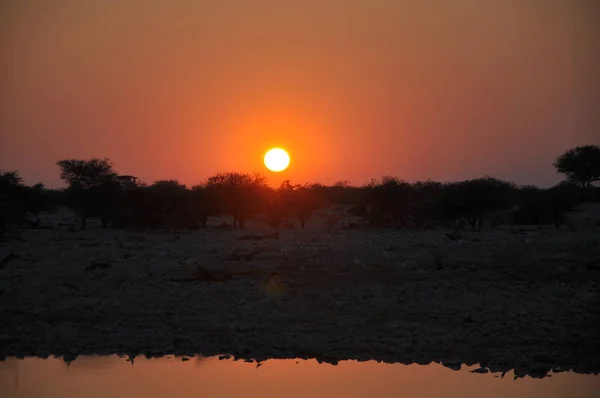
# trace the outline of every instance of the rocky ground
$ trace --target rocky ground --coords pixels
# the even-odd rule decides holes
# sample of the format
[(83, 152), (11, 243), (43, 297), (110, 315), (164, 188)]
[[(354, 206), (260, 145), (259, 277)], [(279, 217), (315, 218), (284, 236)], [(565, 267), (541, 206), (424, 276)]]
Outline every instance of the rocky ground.
[(597, 374), (600, 370), (600, 231), (596, 228), (500, 228), (479, 232), (366, 230), (286, 229), (271, 237), (272, 231), (254, 225), (242, 232), (213, 228), (191, 232), (144, 233), (96, 228), (75, 233), (63, 225), (51, 230), (24, 230), (20, 239), (0, 243), (0, 357), (61, 355), (70, 360), (80, 354), (210, 355), (227, 354), (246, 359), (301, 357), (334, 362), (344, 359), (374, 359), (388, 362), (417, 363), (440, 362), (454, 369), (466, 364), (482, 363), (481, 372), (514, 370), (517, 375), (543, 376), (551, 369)]

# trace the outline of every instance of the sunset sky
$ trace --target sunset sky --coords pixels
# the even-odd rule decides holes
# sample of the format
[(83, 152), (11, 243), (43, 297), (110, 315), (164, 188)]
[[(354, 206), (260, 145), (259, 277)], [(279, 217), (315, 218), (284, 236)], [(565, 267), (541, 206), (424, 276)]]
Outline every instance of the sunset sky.
[[(301, 182), (349, 180), (359, 185), (371, 178), (391, 174), (409, 181), (431, 179), (446, 181), (473, 178), (488, 174), (520, 183), (546, 186), (561, 180), (550, 165), (556, 156), (575, 145), (600, 144), (600, 0), (184, 0), (94, 1), (72, 0), (5, 0), (0, 3), (0, 169), (18, 169), (29, 184), (41, 181), (51, 186), (60, 185), (57, 160), (67, 158), (111, 157), (120, 173), (135, 175), (148, 182), (170, 178), (192, 185), (219, 171), (264, 172), (274, 184), (283, 179)], [(274, 145), (288, 149), (293, 160), (289, 169), (276, 177), (261, 164), (264, 152)]]

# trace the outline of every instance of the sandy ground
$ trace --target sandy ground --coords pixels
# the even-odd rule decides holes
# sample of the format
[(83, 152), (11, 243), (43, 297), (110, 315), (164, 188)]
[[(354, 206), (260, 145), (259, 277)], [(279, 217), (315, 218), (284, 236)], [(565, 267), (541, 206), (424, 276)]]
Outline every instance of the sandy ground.
[(446, 235), (450, 231), (328, 230), (312, 225), (307, 230), (283, 229), (278, 239), (246, 240), (243, 235), (273, 232), (255, 225), (244, 231), (211, 229), (176, 233), (143, 233), (95, 228), (80, 232), (69, 232), (65, 226), (52, 230), (23, 231), (23, 240), (1, 243), (0, 258), (13, 249), (15, 255), (0, 268), (0, 357), (62, 355), (68, 360), (82, 354), (209, 355), (230, 354), (239, 358), (261, 360), (269, 358), (314, 358), (329, 362), (350, 359), (408, 363), (440, 362), (449, 367), (478, 363), (495, 372), (514, 369), (517, 375), (543, 376), (549, 370), (571, 369), (582, 374), (600, 372), (600, 230), (590, 227), (564, 230), (508, 227), (478, 232), (460, 232), (460, 238)]

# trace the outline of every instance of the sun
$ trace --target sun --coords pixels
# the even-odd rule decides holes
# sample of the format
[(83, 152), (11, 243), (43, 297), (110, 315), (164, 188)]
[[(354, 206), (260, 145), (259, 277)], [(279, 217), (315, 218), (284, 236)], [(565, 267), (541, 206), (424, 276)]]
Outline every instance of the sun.
[(279, 172), (285, 170), (289, 165), (290, 161), (290, 157), (287, 152), (283, 149), (279, 148), (273, 148), (266, 153), (264, 157), (264, 163), (266, 167), (270, 170), (274, 172)]

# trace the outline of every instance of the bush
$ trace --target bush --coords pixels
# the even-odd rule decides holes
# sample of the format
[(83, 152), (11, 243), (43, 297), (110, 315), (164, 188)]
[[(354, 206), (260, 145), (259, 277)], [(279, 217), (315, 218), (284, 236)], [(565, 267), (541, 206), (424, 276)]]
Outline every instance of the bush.
[(512, 223), (518, 225), (553, 225), (558, 226), (564, 223), (564, 213), (572, 209), (583, 201), (583, 190), (574, 184), (565, 182), (548, 189), (541, 189), (534, 187), (523, 187), (520, 191), (520, 202), (517, 208), (512, 214)]
[(448, 219), (455, 220), (463, 217), (474, 230), (478, 225), (481, 230), (484, 218), (490, 213), (508, 209), (514, 205), (516, 201), (516, 188), (513, 184), (497, 179), (490, 177), (486, 177), (477, 179), (448, 184), (442, 189), (440, 204), (440, 215), (442, 219)]
[(27, 210), (24, 203), (26, 187), (23, 185), (21, 177), (17, 171), (4, 171), (0, 170), (0, 234), (6, 232), (10, 226), (19, 225), (23, 224), (26, 220), (27, 214)]

